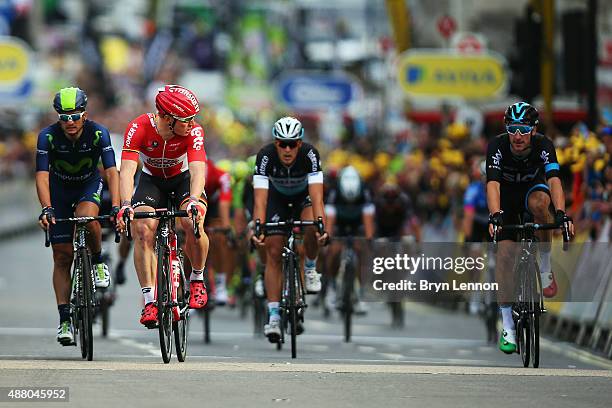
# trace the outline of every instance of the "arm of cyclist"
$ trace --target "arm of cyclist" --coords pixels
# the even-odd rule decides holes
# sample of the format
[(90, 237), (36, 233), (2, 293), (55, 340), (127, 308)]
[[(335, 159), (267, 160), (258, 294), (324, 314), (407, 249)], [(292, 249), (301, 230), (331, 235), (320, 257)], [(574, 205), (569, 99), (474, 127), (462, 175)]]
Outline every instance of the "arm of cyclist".
[(130, 159), (123, 158), (121, 164), (121, 171), (119, 174), (119, 184), (121, 208), (117, 216), (117, 227), (120, 231), (124, 231), (126, 227), (124, 218), (124, 214), (128, 214), (131, 220), (133, 217), (134, 211), (131, 205), (131, 199), (134, 188), (134, 176), (138, 166), (138, 162)]
[[(308, 188), (310, 197), (312, 202), (313, 215), (315, 220), (322, 218), (324, 227), (326, 224), (326, 218), (324, 209), (323, 196), (323, 185), (322, 178), (320, 183), (316, 182), (309, 182)], [(325, 229), (321, 235), (317, 230), (316, 235), (319, 245), (325, 245), (329, 239), (329, 234)]]
[(501, 227), (502, 223), (502, 216), (500, 194), (500, 183), (497, 181), (488, 181), (486, 186), (487, 202), (488, 207), (490, 215), (488, 227), (490, 236), (494, 236), (494, 226)]
[[(266, 214), (268, 194), (268, 189), (259, 187), (259, 189), (255, 183), (254, 194), (254, 201), (253, 220), (260, 220), (261, 223), (265, 223), (266, 218)], [(253, 235), (252, 240), (257, 246), (263, 246), (265, 237), (262, 230), (259, 235)]]
[(199, 224), (203, 222), (206, 212), (206, 206), (199, 200), (205, 187), (206, 165), (205, 161), (190, 161), (188, 165), (189, 166), (190, 180), (190, 196), (189, 203), (186, 210), (190, 213), (197, 210), (196, 222)]
[(41, 132), (38, 137), (37, 143), (36, 166), (36, 175), (35, 177), (37, 193), (42, 209), (42, 213), (39, 217), (39, 224), (43, 229), (47, 229), (49, 225), (49, 221), (54, 224), (55, 222), (55, 217), (51, 203), (49, 183), (49, 152), (51, 143), (47, 135)]
[(555, 214), (555, 223), (559, 225), (564, 224), (564, 226), (568, 231), (571, 237), (575, 234), (575, 228), (572, 219), (566, 215), (565, 210), (565, 197), (561, 182), (558, 177), (552, 177), (547, 180), (550, 189), (553, 205), (556, 211)]

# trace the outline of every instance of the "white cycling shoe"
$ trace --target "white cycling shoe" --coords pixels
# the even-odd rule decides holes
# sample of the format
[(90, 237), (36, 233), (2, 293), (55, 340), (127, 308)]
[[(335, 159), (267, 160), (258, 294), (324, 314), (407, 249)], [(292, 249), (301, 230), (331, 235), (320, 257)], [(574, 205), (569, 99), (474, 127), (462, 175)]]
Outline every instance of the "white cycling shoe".
[(316, 269), (306, 269), (304, 273), (305, 283), (305, 289), (308, 294), (315, 294), (321, 291), (321, 274), (317, 273)]
[(280, 320), (270, 320), (269, 324), (264, 325), (264, 334), (268, 339), (270, 343), (276, 343), (280, 341), (281, 333)]
[(94, 264), (94, 270), (95, 286), (98, 288), (107, 288), (110, 284), (110, 275), (108, 267), (105, 263)]

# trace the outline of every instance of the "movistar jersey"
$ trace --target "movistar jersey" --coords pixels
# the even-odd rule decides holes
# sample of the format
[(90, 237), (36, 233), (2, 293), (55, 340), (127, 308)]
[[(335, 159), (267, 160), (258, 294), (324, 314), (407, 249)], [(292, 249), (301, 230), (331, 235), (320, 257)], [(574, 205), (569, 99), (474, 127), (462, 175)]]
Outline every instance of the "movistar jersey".
[(102, 163), (105, 169), (116, 166), (114, 153), (111, 143), (109, 131), (104, 127), (93, 121), (86, 119), (81, 136), (74, 142), (66, 137), (59, 123), (54, 124), (42, 130), (39, 135), (37, 144), (36, 171), (49, 171), (51, 177), (66, 183), (77, 184), (99, 177), (99, 173), (97, 168), (100, 157), (102, 158)]

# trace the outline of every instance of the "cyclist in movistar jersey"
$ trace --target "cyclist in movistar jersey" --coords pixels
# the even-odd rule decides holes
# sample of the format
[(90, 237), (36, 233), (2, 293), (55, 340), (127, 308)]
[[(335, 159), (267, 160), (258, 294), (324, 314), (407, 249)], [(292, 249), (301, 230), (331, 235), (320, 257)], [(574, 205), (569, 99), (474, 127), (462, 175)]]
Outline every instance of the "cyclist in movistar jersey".
[[(42, 209), (38, 222), (42, 228), (49, 229), (54, 261), (53, 274), (53, 284), (60, 317), (57, 339), (62, 345), (74, 345), (74, 331), (71, 323), (69, 302), (71, 289), (70, 270), (73, 258), (73, 225), (66, 223), (56, 224), (54, 219), (75, 216), (97, 216), (101, 205), (102, 180), (98, 171), (98, 162), (101, 157), (110, 189), (113, 208), (112, 214), (118, 213), (119, 197), (119, 179), (115, 164), (115, 158), (108, 129), (88, 118), (86, 93), (77, 87), (63, 88), (54, 96), (53, 105), (58, 114), (58, 122), (43, 129), (38, 136), (36, 163), (36, 184), (38, 196)], [(110, 275), (107, 265), (102, 261), (101, 246), (101, 231), (99, 223), (93, 222), (86, 225), (89, 230), (88, 241), (95, 270), (95, 286), (101, 288), (107, 288), (110, 283)]]

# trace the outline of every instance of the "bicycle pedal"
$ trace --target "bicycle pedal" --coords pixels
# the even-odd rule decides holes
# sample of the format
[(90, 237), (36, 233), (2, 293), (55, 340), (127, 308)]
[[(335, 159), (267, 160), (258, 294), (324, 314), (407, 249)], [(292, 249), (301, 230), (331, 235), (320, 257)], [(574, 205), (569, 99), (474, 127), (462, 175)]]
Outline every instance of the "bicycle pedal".
[(273, 344), (279, 343), (281, 340), (281, 336), (277, 334), (272, 333), (267, 336), (269, 342)]

